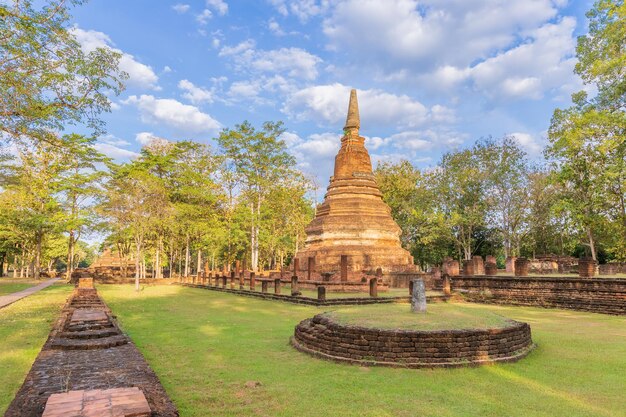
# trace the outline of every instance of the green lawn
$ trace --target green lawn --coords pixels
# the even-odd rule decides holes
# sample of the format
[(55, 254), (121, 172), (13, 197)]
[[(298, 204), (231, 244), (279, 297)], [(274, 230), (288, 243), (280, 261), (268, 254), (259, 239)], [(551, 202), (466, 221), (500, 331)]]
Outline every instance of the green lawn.
[(57, 318), (61, 308), (73, 288), (65, 285), (56, 284), (16, 302), (0, 310), (0, 414), (4, 413), (23, 381), (31, 366), (46, 340), (52, 325)]
[(29, 279), (9, 278), (4, 277), (0, 279), (0, 296), (6, 295), (23, 290), (36, 285), (43, 281), (37, 281), (33, 279)]
[[(458, 369), (414, 370), (383, 368), (365, 368), (322, 361), (296, 351), (287, 343), (297, 322), (326, 309), (260, 300), (223, 293), (176, 286), (152, 286), (137, 294), (132, 291), (132, 286), (101, 286), (99, 290), (158, 375), (183, 416), (402, 416), (626, 416), (626, 318), (569, 311), (532, 308), (488, 306), (481, 307), (497, 314), (531, 323), (536, 348), (528, 357), (517, 363)], [(381, 317), (391, 313), (395, 305), (378, 305)]]
[(466, 303), (435, 303), (428, 305), (426, 313), (417, 314), (412, 312), (408, 303), (394, 304), (384, 307), (384, 314), (381, 314), (381, 309), (379, 305), (366, 305), (358, 308), (350, 307), (337, 308), (329, 313), (333, 320), (340, 323), (349, 325), (387, 329), (428, 330), (497, 328), (506, 326), (510, 322), (507, 318), (493, 312), (490, 307)]

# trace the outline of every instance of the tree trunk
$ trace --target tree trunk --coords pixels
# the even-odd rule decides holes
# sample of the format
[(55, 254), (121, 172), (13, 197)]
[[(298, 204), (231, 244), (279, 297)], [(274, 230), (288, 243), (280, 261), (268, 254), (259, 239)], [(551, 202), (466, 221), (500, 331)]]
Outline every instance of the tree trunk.
[(160, 277), (160, 256), (162, 240), (162, 238), (159, 234), (156, 249), (155, 258), (153, 266), (153, 278), (155, 279), (159, 279)]
[(135, 291), (139, 291), (140, 287), (139, 285), (140, 275), (140, 271), (141, 265), (140, 261), (141, 251), (141, 242), (139, 238), (135, 238), (135, 244), (136, 248), (135, 253)]
[(189, 241), (190, 239), (188, 233), (186, 236), (185, 261), (184, 277), (188, 277), (189, 276), (189, 272), (190, 254)]
[(66, 279), (69, 283), (71, 279), (71, 275), (73, 271), (74, 248), (74, 230), (70, 230), (69, 233), (68, 245), (67, 266)]
[(202, 258), (200, 249), (198, 249), (197, 256), (197, 263), (196, 274), (198, 277), (201, 273), (201, 260)]
[(43, 237), (42, 233), (39, 232), (37, 235), (36, 249), (34, 262), (33, 269), (33, 275), (35, 279), (39, 279), (40, 277), (41, 254), (42, 250), (42, 243)]
[(594, 238), (590, 227), (587, 228), (587, 233), (589, 241), (590, 251), (591, 249), (592, 259), (597, 262), (597, 256), (596, 251)]

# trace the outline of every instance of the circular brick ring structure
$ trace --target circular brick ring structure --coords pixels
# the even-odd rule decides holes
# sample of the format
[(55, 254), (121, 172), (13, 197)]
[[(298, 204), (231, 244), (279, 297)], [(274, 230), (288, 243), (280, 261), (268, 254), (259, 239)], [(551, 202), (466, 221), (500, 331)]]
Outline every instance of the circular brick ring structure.
[(536, 346), (532, 343), (530, 326), (526, 323), (508, 320), (506, 326), (501, 328), (423, 331), (417, 330), (393, 330), (359, 327), (340, 324), (334, 321), (326, 314), (320, 314), (297, 324), (291, 343), (296, 349), (322, 359), (368, 366), (384, 366), (414, 368), (471, 366), (502, 362), (514, 362), (524, 357)]

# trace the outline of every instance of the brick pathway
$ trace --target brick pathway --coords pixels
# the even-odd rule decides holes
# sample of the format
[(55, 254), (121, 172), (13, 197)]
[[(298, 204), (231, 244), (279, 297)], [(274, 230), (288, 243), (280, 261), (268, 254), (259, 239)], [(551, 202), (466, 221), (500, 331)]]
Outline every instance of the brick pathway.
[[(136, 413), (147, 403), (153, 417), (174, 417), (179, 415), (155, 374), (130, 339), (122, 333), (110, 311), (94, 289), (77, 288), (66, 304), (46, 343), (33, 365), (22, 386), (6, 412), (5, 417), (41, 417), (45, 409), (52, 416), (62, 415), (87, 417), (96, 416), (145, 416), (144, 412)], [(130, 414), (124, 414), (119, 410), (121, 404), (132, 405)], [(67, 410), (81, 409), (80, 415)], [(143, 401), (133, 390), (140, 390)], [(93, 409), (98, 409), (99, 413), (93, 414)], [(99, 410), (100, 405), (107, 410)]]
[(54, 278), (41, 283), (37, 285), (18, 292), (3, 296), (0, 296), (0, 309), (9, 305), (19, 300), (39, 291), (52, 285), (60, 279), (58, 278)]

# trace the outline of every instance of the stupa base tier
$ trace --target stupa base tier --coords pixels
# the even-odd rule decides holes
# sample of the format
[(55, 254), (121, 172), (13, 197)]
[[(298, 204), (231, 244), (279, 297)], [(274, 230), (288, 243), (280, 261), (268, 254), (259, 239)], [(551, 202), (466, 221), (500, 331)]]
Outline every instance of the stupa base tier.
[(395, 272), (418, 272), (418, 267), (413, 262), (413, 258), (406, 250), (396, 247), (382, 247), (357, 245), (343, 246), (325, 246), (317, 248), (313, 245), (299, 252), (297, 256), (299, 267), (297, 272), (310, 270), (320, 276), (330, 276), (334, 278), (341, 275), (343, 268), (348, 277), (347, 281), (360, 281), (364, 275), (375, 275), (379, 267), (383, 274)]

